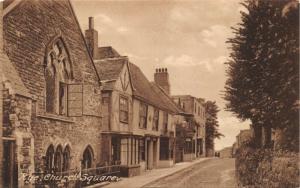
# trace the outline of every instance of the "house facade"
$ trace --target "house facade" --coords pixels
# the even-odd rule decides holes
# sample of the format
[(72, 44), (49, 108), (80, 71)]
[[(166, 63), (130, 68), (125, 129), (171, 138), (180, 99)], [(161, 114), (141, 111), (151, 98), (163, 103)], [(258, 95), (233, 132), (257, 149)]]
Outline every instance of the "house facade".
[(1, 54), (2, 74), (2, 90), (3, 115), (1, 121), (3, 121), (3, 153), (5, 153), (2, 164), (3, 180), (1, 187), (23, 187), (25, 183), (23, 178), (23, 174), (42, 173), (68, 173), (73, 170), (78, 171), (96, 167), (100, 161), (101, 141), (100, 137), (101, 123), (101, 93), (100, 78), (95, 68), (92, 58), (89, 54), (88, 49), (71, 4), (68, 0), (52, 1), (43, 0), (39, 1), (5, 1), (3, 16), (3, 30), (4, 54)]
[(205, 149), (205, 126), (206, 116), (205, 111), (204, 100), (199, 98), (194, 97), (189, 95), (178, 95), (176, 96), (172, 96), (173, 101), (181, 108), (182, 112), (178, 118), (181, 119), (182, 124), (178, 123), (177, 126), (177, 151), (176, 149), (177, 155), (177, 162), (192, 160), (198, 157), (204, 157), (206, 152)]
[(128, 58), (120, 55), (116, 50), (111, 47), (98, 47), (98, 33), (94, 28), (93, 18), (89, 17), (89, 27), (85, 32), (86, 39), (90, 52), (93, 56), (95, 64), (103, 86), (102, 92), (103, 118), (103, 124), (101, 132), (102, 138), (101, 145), (103, 145), (101, 155), (101, 159), (104, 164), (116, 164), (121, 165), (121, 174), (125, 176), (132, 176), (140, 174), (141, 171), (150, 170), (155, 168), (172, 166), (174, 164), (175, 130), (172, 120), (173, 115), (177, 112), (177, 108), (173, 104), (171, 99), (164, 94), (162, 89), (154, 83), (150, 83), (138, 66), (130, 62)]

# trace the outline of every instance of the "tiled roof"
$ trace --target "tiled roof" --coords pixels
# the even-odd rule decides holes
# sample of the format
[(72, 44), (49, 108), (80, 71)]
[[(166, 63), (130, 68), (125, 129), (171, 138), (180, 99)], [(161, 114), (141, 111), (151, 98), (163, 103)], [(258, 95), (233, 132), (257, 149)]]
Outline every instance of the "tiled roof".
[(120, 54), (114, 49), (110, 46), (106, 46), (108, 47), (99, 47), (97, 50), (96, 56), (95, 59), (102, 59), (109, 58), (120, 57)]
[(8, 86), (12, 91), (13, 93), (28, 97), (31, 97), (28, 90), (25, 86), (17, 72), (15, 68), (11, 62), (5, 54), (1, 54), (1, 51), (0, 53), (0, 60), (2, 68), (3, 74), (3, 82), (5, 83), (9, 83)]
[(117, 80), (123, 68), (123, 66), (128, 62), (127, 57), (121, 57), (119, 58), (110, 58), (99, 60), (95, 60), (94, 62), (102, 83), (103, 85), (103, 89), (105, 90), (109, 90), (113, 89), (115, 81)]
[(139, 99), (161, 109), (166, 110), (173, 113), (178, 113), (177, 109), (170, 103), (171, 101), (168, 102), (168, 100), (160, 90), (158, 87), (153, 84), (150, 83), (138, 66), (134, 65), (133, 63), (129, 63), (129, 67), (133, 89), (134, 87), (133, 95)]
[[(172, 113), (177, 113), (182, 112), (176, 105), (169, 96), (165, 93), (163, 91), (160, 87), (153, 83), (150, 83), (139, 67), (132, 63), (128, 63), (129, 67), (129, 71), (132, 84), (133, 88), (133, 95), (140, 100), (141, 100), (158, 108), (168, 111)], [(118, 78), (122, 70), (124, 65), (128, 62), (128, 58), (124, 56), (120, 56), (118, 52), (111, 47), (100, 47), (98, 53), (98, 58), (96, 57), (94, 61), (99, 75), (103, 85), (103, 90), (113, 90), (115, 82)]]
[(155, 92), (157, 92), (160, 96), (160, 97), (164, 103), (164, 105), (165, 105), (169, 108), (173, 110), (174, 112), (179, 113), (184, 113), (184, 111), (178, 107), (174, 101), (172, 99), (159, 85), (154, 82), (151, 82), (153, 88)]

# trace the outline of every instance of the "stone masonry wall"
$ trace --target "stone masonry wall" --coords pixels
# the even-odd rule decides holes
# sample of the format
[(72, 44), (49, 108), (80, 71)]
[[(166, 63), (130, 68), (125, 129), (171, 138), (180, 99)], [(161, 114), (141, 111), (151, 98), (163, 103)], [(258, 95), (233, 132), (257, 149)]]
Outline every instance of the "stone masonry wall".
[[(31, 126), (31, 121), (32, 99), (24, 97), (18, 95), (10, 94), (9, 89), (5, 88), (3, 91), (3, 116), (4, 136), (8, 137), (15, 138), (14, 146), (15, 150), (14, 152), (14, 156), (15, 167), (17, 171), (19, 178), (22, 173), (34, 173), (34, 162), (33, 158), (34, 154), (34, 140), (31, 131), (32, 131)], [(19, 186), (23, 186), (22, 181), (20, 181)], [(5, 156), (9, 155), (7, 152)]]
[(4, 32), (4, 49), (10, 59), (14, 64), (20, 76), (26, 87), (33, 96), (37, 98), (38, 106), (40, 109), (44, 109), (45, 84), (44, 71), (44, 64), (46, 49), (47, 45), (57, 36), (62, 36), (68, 50), (71, 59), (74, 77), (76, 83), (83, 83), (96, 84), (98, 80), (90, 58), (89, 57), (80, 29), (70, 8), (68, 0), (57, 0), (52, 1), (46, 0), (35, 1), (29, 0), (24, 0), (17, 5), (13, 10), (6, 15), (3, 20), (5, 25)]
[[(101, 102), (100, 89), (98, 79), (84, 42), (84, 39), (70, 6), (69, 1), (65, 0), (55, 0), (51, 1), (47, 0), (23, 0), (4, 17), (4, 48), (9, 58), (14, 65), (25, 86), (33, 97), (34, 101), (29, 104), (24, 104), (23, 99), (18, 98), (16, 102), (16, 106), (21, 114), (26, 113), (22, 107), (26, 108), (30, 106), (31, 114), (31, 118), (27, 117), (23, 117), (17, 122), (14, 121), (15, 115), (9, 114), (11, 124), (13, 120), (18, 131), (16, 134), (17, 140), (21, 140), (19, 147), (24, 153), (18, 153), (18, 163), (21, 163), (26, 157), (22, 159), (22, 155), (26, 154), (30, 143), (32, 148), (34, 148), (34, 156), (30, 160), (34, 161), (34, 165), (35, 171), (44, 169), (46, 150), (52, 143), (56, 148), (59, 144), (64, 148), (68, 145), (71, 149), (71, 169), (80, 169), (82, 155), (86, 147), (90, 145), (93, 150), (94, 156), (93, 166), (97, 165), (101, 150), (100, 141), (101, 117), (95, 114), (94, 109), (101, 109)], [(84, 94), (84, 100), (92, 101), (83, 105), (89, 105), (85, 106), (83, 111), (84, 115), (80, 117), (69, 117), (45, 113), (45, 87), (44, 64), (46, 49), (47, 45), (57, 36), (62, 37), (68, 51), (72, 65), (75, 83), (92, 86), (91, 91)], [(26, 132), (31, 132), (35, 141), (22, 140)], [(93, 99), (95, 93), (98, 93), (99, 100), (96, 101), (88, 99)], [(26, 127), (27, 124), (31, 126), (31, 129)]]

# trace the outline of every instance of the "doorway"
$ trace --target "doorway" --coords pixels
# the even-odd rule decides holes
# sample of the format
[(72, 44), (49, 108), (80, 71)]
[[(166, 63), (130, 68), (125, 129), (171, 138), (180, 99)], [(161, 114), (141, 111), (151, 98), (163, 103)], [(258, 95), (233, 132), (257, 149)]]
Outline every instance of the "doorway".
[(15, 161), (15, 141), (13, 140), (3, 140), (3, 153), (6, 155), (3, 155), (3, 169), (2, 173), (3, 177), (3, 187), (11, 188), (18, 187), (17, 183), (18, 181), (17, 175), (18, 175), (17, 169), (17, 165)]

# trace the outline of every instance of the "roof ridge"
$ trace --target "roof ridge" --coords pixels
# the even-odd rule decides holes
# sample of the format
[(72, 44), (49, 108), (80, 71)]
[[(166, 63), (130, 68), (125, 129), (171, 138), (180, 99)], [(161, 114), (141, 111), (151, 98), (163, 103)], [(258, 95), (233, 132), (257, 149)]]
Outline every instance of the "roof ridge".
[(120, 60), (125, 59), (125, 60), (129, 58), (126, 56), (120, 56), (118, 57), (111, 57), (100, 59), (95, 59), (94, 62), (104, 61), (109, 60)]

